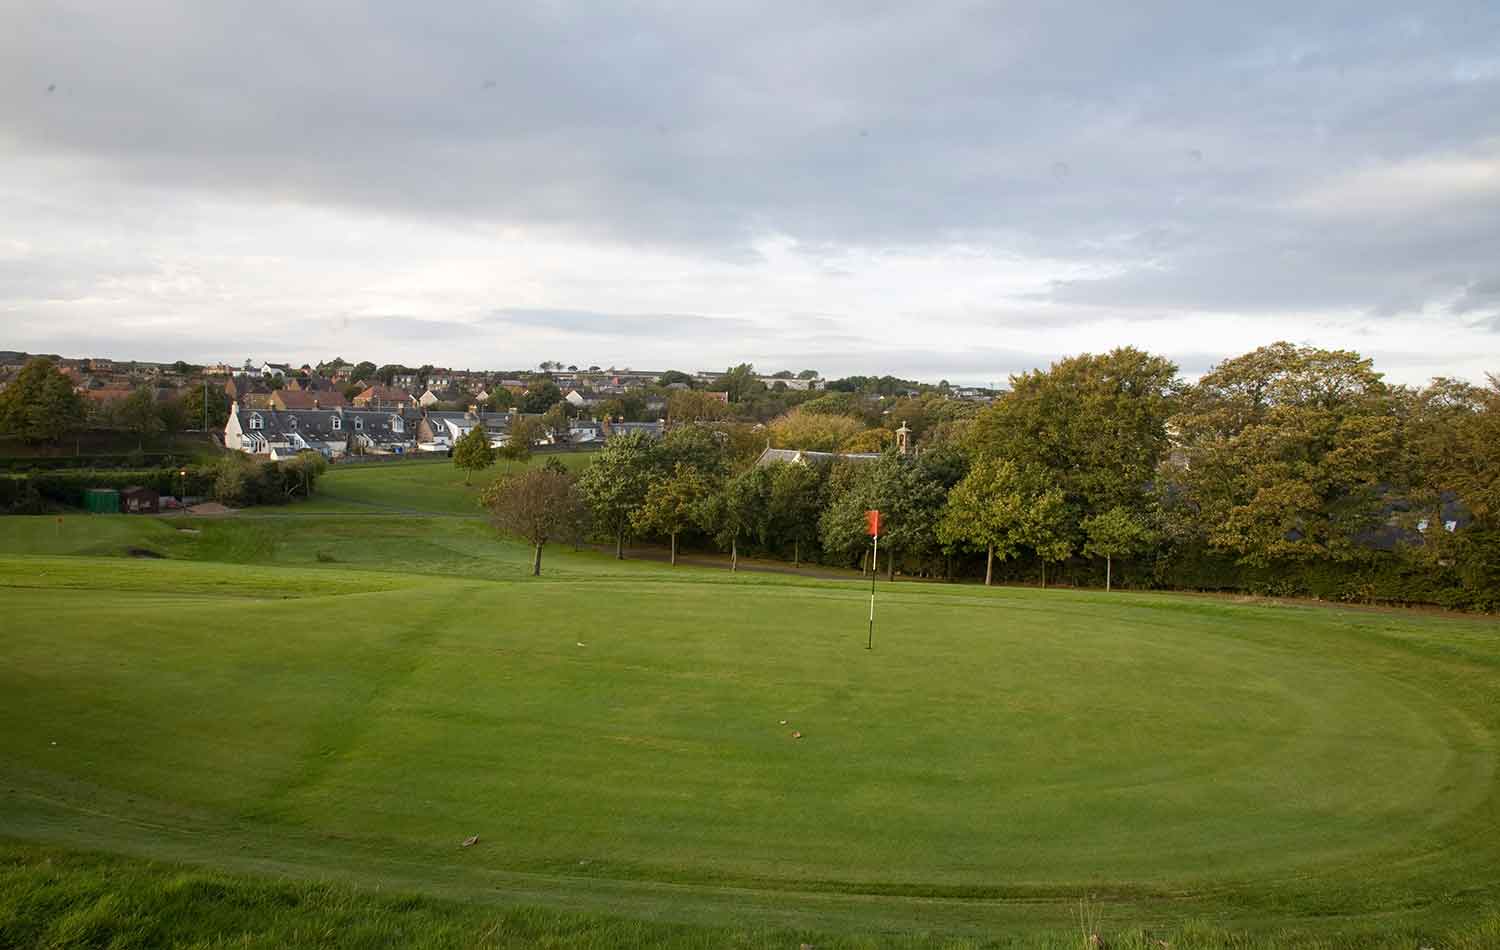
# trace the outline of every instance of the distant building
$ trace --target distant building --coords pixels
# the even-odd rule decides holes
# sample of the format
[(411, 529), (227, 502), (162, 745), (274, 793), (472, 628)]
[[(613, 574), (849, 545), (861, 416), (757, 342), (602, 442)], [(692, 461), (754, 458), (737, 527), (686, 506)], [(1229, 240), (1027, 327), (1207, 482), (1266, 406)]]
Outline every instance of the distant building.
[(404, 408), (412, 405), (414, 401), (406, 390), (395, 387), (380, 385), (373, 385), (354, 397), (353, 402), (354, 406), (360, 408)]
[(230, 449), (273, 458), (288, 457), (302, 451), (316, 451), (331, 459), (353, 452), (368, 454), (403, 454), (414, 446), (413, 422), (398, 411), (345, 409), (280, 410), (272, 409), (261, 410), (234, 405), (224, 430), (225, 447)]

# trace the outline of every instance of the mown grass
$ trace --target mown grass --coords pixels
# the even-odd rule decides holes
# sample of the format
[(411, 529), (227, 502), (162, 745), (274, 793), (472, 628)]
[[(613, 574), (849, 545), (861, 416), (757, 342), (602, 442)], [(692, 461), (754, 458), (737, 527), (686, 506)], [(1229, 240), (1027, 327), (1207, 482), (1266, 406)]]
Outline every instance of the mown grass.
[(478, 502), (480, 490), (504, 474), (543, 464), (554, 458), (575, 471), (587, 464), (593, 453), (577, 451), (533, 455), (529, 461), (520, 463), (501, 460), (489, 469), (467, 475), (447, 457), (376, 463), (346, 463), (333, 466), (320, 483), (316, 496), (311, 500), (297, 505), (297, 511), (369, 511), (384, 510), (410, 513), (478, 516), (482, 514)]
[(575, 948), (638, 947), (681, 950), (817, 947), (832, 950), (888, 947), (915, 950), (1073, 950), (1101, 945), (1124, 950), (1210, 950), (1329, 950), (1426, 946), (1448, 950), (1486, 950), (1500, 944), (1500, 915), (1491, 914), (1433, 937), (1412, 932), (1313, 937), (1287, 932), (1253, 936), (1197, 922), (1167, 930), (1113, 929), (1108, 907), (1082, 900), (1074, 930), (1012, 936), (1000, 934), (960, 938), (930, 934), (833, 934), (807, 930), (693, 926), (599, 914), (561, 912), (537, 907), (496, 908), (489, 905), (298, 880), (253, 878), (194, 867), (0, 842), (0, 946), (12, 947), (207, 948), (302, 947), (353, 948)]
[[(1114, 946), (1482, 946), (1495, 935), (1500, 886), (1500, 797), (1495, 770), (1500, 626), (1491, 620), (1250, 603), (1198, 597), (883, 584), (874, 652), (863, 650), (867, 588), (856, 583), (692, 570), (550, 548), (542, 580), (525, 578), (526, 550), (466, 518), (290, 515), (193, 520), (110, 517), (0, 519), (0, 835), (12, 839), (0, 888), (34, 896), (0, 905), (0, 945), (201, 944), (675, 946), (1079, 946), (1078, 899), (1090, 894)], [(174, 897), (169, 882), (190, 878), (239, 895), (223, 906), (191, 886)], [(149, 547), (165, 560), (117, 557)], [(99, 848), (131, 860), (71, 852)]]

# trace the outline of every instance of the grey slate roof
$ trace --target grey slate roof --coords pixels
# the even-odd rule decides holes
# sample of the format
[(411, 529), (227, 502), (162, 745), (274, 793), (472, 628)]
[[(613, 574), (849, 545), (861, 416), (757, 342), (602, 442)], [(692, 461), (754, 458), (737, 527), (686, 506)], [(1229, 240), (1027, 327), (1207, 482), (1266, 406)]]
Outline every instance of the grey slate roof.
[[(415, 421), (389, 409), (263, 410), (242, 408), (237, 411), (240, 427), (246, 438), (258, 435), (268, 443), (285, 442), (294, 433), (307, 442), (347, 442), (351, 436), (358, 434), (377, 444), (406, 443), (414, 437)], [(339, 420), (340, 428), (335, 428), (334, 419)], [(252, 421), (259, 417), (258, 428)]]
[(804, 464), (842, 460), (860, 462), (876, 460), (880, 458), (880, 453), (839, 453), (769, 448), (764, 450), (755, 463), (758, 467), (776, 462), (797, 463)]

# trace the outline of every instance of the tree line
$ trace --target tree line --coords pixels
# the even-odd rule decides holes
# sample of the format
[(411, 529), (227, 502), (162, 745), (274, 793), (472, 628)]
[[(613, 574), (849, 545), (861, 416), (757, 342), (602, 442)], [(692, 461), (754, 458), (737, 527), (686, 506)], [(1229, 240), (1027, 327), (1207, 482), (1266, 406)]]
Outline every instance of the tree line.
[[(869, 460), (754, 465), (765, 444), (812, 441), (844, 452), (870, 421), (870, 394), (837, 394), (821, 408), (810, 401), (760, 427), (715, 420), (676, 425), (660, 440), (634, 435), (612, 438), (577, 479), (560, 470), (551, 476), (569, 484), (571, 530), (611, 541), (620, 557), (632, 537), (664, 542), (675, 555), (681, 544), (717, 547), (735, 561), (745, 552), (915, 576), (1085, 584), (1229, 590), (1494, 610), (1500, 596), (1500, 380), (1481, 386), (1440, 377), (1422, 388), (1392, 385), (1360, 354), (1277, 343), (1222, 362), (1194, 383), (1185, 381), (1172, 361), (1131, 347), (1072, 357), (1010, 379), (1011, 389), (983, 409), (939, 398), (904, 456), (882, 443)], [(864, 511), (883, 512), (882, 564), (870, 564)], [(880, 429), (899, 424), (883, 409)], [(818, 416), (846, 420), (819, 426)]]

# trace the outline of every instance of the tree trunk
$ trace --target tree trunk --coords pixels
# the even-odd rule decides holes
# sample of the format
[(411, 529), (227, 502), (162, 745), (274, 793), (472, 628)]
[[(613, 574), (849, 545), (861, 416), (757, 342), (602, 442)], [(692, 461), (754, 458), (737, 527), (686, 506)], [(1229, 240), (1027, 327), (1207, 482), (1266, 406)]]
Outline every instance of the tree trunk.
[(677, 562), (677, 533), (673, 531), (670, 535), (671, 550), (670, 559), (671, 566), (675, 566)]
[(1107, 556), (1106, 592), (1112, 591), (1112, 557), (1108, 554)]
[(861, 559), (861, 568), (862, 578), (868, 577), (870, 569), (870, 552), (867, 548), (862, 554)]
[(623, 561), (623, 529), (617, 532), (616, 558)]
[(731, 572), (737, 572), (737, 536), (732, 539), (732, 546), (731, 551), (732, 555), (731, 564)]
[(465, 485), (470, 487), (471, 483), (471, 477), (472, 473), (470, 469), (465, 468)]
[(1046, 589), (1046, 563), (1045, 559), (1041, 559), (1041, 585), (1042, 589)]
[(794, 541), (794, 569), (800, 569), (800, 541)]
[(992, 580), (993, 544), (990, 544), (987, 549), (985, 584), (987, 586), (992, 586)]
[(535, 545), (534, 557), (532, 569), (532, 576), (540, 576), (541, 570), (541, 564), (543, 545), (539, 543)]
[(894, 578), (895, 565), (894, 560), (894, 549), (892, 548), (889, 553), (888, 558), (888, 582), (893, 582)]

